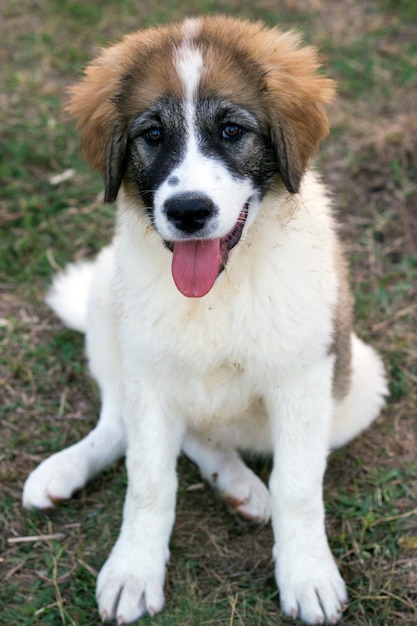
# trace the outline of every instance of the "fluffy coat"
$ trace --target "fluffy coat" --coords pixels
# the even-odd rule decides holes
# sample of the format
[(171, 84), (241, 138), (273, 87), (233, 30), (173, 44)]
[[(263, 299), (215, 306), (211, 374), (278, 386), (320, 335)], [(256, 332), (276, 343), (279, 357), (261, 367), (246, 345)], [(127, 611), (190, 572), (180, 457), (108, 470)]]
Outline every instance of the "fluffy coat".
[[(356, 337), (351, 328), (351, 300), (342, 250), (336, 233), (330, 200), (319, 178), (310, 169), (311, 157), (329, 128), (323, 106), (333, 96), (333, 83), (319, 73), (314, 49), (301, 46), (296, 35), (229, 18), (213, 17), (135, 33), (101, 53), (74, 91), (69, 110), (78, 118), (85, 158), (104, 176), (108, 202), (119, 197), (115, 241), (93, 261), (72, 266), (56, 278), (47, 301), (67, 325), (85, 333), (90, 368), (100, 387), (103, 405), (98, 425), (84, 440), (44, 461), (28, 478), (22, 498), (26, 507), (46, 508), (69, 496), (110, 463), (125, 454), (129, 480), (120, 535), (98, 578), (97, 593), (100, 616), (126, 623), (161, 610), (169, 539), (174, 521), (177, 482), (176, 461), (181, 449), (199, 466), (203, 476), (243, 518), (273, 522), (276, 576), (283, 612), (311, 624), (338, 621), (347, 599), (345, 586), (330, 551), (325, 533), (322, 485), (328, 451), (346, 443), (370, 424), (381, 408), (386, 390), (383, 366), (376, 352)], [(273, 454), (274, 462), (269, 489), (244, 465), (238, 450)], [(196, 277), (191, 270), (190, 254), (195, 254)], [(200, 276), (207, 267), (214, 275), (208, 280)]]

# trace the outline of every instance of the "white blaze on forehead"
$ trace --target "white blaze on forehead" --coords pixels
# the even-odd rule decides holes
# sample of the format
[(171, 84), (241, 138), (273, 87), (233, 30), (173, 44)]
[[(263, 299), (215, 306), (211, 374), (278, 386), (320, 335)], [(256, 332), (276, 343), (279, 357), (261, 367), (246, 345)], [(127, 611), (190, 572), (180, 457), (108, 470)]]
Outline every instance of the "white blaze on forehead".
[(179, 75), (180, 79), (184, 86), (185, 98), (186, 103), (188, 106), (192, 104), (201, 78), (203, 67), (203, 60), (201, 52), (196, 48), (188, 44), (184, 44), (177, 52), (175, 65)]
[[(202, 74), (204, 64), (202, 54), (193, 42), (193, 40), (197, 35), (200, 29), (201, 21), (197, 19), (190, 18), (185, 20), (182, 27), (183, 37), (183, 43), (177, 50), (175, 64), (180, 80), (184, 87), (186, 109), (191, 117), (194, 99)], [(192, 121), (189, 118), (188, 122)]]
[(197, 36), (200, 30), (201, 24), (201, 20), (198, 18), (187, 18), (183, 21), (182, 28), (182, 32), (184, 36), (184, 41), (189, 42), (191, 41), (191, 39)]

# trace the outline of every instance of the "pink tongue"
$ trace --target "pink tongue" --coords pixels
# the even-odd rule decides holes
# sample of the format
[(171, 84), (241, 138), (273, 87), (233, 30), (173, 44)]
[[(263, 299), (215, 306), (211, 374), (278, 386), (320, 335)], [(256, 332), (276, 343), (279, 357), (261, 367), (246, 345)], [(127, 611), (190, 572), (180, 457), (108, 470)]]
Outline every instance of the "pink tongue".
[(212, 240), (200, 240), (180, 241), (174, 243), (172, 267), (172, 274), (176, 285), (178, 289), (184, 296), (191, 297), (201, 297), (207, 294), (212, 287), (217, 277), (221, 260), (220, 247), (220, 239)]

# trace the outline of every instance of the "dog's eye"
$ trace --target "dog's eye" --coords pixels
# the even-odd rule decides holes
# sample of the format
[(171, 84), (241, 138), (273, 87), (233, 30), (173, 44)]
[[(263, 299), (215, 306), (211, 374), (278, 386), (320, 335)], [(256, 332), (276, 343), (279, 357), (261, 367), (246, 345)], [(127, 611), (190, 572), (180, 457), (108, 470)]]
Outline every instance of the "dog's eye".
[(142, 134), (142, 135), (147, 143), (151, 145), (157, 145), (161, 143), (163, 137), (162, 130), (157, 127), (152, 127), (148, 129)]
[(222, 128), (221, 135), (224, 140), (236, 140), (240, 138), (242, 134), (243, 130), (239, 125), (231, 123), (226, 123)]

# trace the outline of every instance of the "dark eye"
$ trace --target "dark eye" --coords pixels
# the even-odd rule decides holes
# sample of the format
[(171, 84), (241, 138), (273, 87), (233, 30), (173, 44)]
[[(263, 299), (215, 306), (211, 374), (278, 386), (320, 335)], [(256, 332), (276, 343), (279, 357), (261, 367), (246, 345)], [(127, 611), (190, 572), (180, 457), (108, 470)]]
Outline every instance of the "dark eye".
[(240, 138), (242, 134), (242, 129), (239, 125), (231, 123), (226, 123), (222, 128), (221, 134), (223, 139), (226, 140), (236, 140)]
[(157, 127), (152, 127), (144, 131), (143, 135), (142, 135), (147, 143), (151, 145), (157, 145), (161, 143), (163, 135), (162, 134), (162, 130)]

